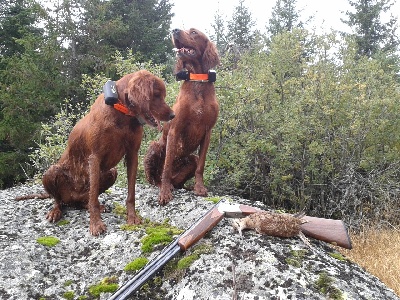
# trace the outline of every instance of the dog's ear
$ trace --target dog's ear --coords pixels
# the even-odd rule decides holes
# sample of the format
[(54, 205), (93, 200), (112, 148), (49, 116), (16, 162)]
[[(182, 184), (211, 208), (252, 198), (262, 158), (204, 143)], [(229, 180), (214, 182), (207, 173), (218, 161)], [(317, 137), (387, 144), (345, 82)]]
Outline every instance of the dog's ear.
[(142, 114), (148, 110), (149, 108), (150, 99), (153, 97), (154, 79), (146, 74), (141, 74), (143, 73), (138, 72), (137, 76), (134, 76), (129, 82), (125, 92), (127, 95), (126, 99), (128, 107), (133, 111), (138, 114)]
[(207, 46), (203, 54), (203, 58), (202, 59), (203, 63), (203, 67), (205, 70), (209, 70), (212, 69), (217, 66), (220, 62), (217, 48), (216, 48), (215, 44), (210, 41), (208, 41)]

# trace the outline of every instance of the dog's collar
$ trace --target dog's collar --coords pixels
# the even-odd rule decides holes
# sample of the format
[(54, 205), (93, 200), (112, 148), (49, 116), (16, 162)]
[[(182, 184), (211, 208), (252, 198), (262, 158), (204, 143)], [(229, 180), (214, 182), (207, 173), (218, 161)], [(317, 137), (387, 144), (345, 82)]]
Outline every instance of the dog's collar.
[(127, 106), (125, 105), (120, 101), (118, 101), (118, 103), (113, 104), (114, 109), (115, 109), (128, 116), (136, 118), (140, 124), (140, 125), (144, 126), (146, 123), (146, 122), (142, 117), (138, 116), (137, 116), (129, 110)]
[(198, 73), (190, 73), (190, 72), (186, 70), (182, 70), (175, 74), (176, 78), (177, 81), (182, 80), (188, 81), (205, 82), (215, 82), (216, 80), (216, 72), (213, 70), (209, 70), (208, 73), (204, 74)]
[[(129, 109), (126, 105), (122, 103), (118, 96), (117, 89), (115, 81), (108, 80), (106, 83), (103, 87), (104, 98), (107, 105), (111, 106), (115, 109), (124, 114), (131, 117), (135, 117), (142, 126), (146, 123), (144, 119), (139, 116), (137, 116), (131, 111)], [(127, 99), (129, 95), (125, 94), (125, 99)]]
[(123, 104), (119, 99), (118, 102), (112, 105), (114, 108), (115, 109), (126, 115), (134, 117), (136, 116), (129, 110), (127, 106)]

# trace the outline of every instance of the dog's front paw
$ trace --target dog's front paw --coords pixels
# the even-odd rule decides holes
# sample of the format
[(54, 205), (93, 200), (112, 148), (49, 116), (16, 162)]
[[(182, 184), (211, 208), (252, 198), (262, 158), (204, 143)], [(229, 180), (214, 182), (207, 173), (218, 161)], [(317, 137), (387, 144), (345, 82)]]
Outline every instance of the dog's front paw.
[(171, 191), (167, 191), (163, 192), (160, 192), (159, 196), (159, 200), (158, 200), (160, 205), (165, 205), (169, 203), (172, 199), (173, 198), (172, 193)]
[(90, 224), (90, 232), (93, 236), (97, 236), (105, 232), (107, 228), (106, 227), (106, 226), (101, 220), (93, 221), (91, 219)]
[(53, 222), (54, 223), (60, 220), (62, 215), (62, 212), (59, 207), (55, 207), (47, 213), (46, 218), (49, 222)]
[(141, 220), (140, 217), (139, 217), (135, 214), (131, 216), (129, 215), (128, 214), (127, 220), (127, 224), (130, 225), (136, 225), (141, 224)]
[(195, 195), (204, 197), (207, 196), (208, 192), (206, 187), (202, 184), (196, 184), (194, 188), (194, 193)]
[(172, 191), (173, 190), (173, 186), (171, 185), (162, 185), (160, 189), (159, 198), (158, 200), (160, 205), (165, 205), (169, 203), (173, 198)]

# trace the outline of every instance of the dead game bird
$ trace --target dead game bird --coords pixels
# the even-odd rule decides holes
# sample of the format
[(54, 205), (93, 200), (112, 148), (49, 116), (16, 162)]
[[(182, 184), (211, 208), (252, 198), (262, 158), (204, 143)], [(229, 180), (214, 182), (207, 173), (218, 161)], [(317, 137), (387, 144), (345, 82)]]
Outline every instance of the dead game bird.
[(307, 222), (307, 221), (301, 218), (305, 215), (304, 214), (294, 215), (283, 213), (276, 213), (272, 212), (262, 211), (250, 215), (244, 218), (238, 219), (234, 219), (232, 223), (233, 227), (238, 230), (240, 235), (243, 237), (242, 230), (247, 229), (254, 229), (257, 233), (277, 237), (281, 237), (285, 238), (299, 236), (303, 241), (303, 242), (311, 248), (311, 246), (308, 240), (302, 232), (301, 229), (301, 225)]

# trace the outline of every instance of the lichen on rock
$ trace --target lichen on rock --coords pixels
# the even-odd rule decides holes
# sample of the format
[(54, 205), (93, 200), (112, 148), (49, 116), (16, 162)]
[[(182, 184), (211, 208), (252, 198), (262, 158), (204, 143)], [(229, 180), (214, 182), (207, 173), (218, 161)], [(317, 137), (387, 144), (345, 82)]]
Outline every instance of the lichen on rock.
[[(399, 300), (398, 296), (375, 277), (368, 273), (356, 264), (332, 254), (336, 251), (326, 243), (309, 239), (316, 251), (312, 251), (298, 238), (279, 238), (260, 235), (254, 232), (247, 232), (243, 238), (232, 228), (230, 220), (224, 219), (197, 244), (209, 245), (209, 251), (196, 251), (196, 247), (177, 256), (176, 261), (194, 255), (195, 259), (186, 259), (189, 263), (180, 271), (179, 276), (165, 276), (164, 272), (160, 272), (132, 297), (132, 299), (201, 300), (210, 299), (231, 300), (235, 294), (238, 299), (323, 299), (334, 296), (346, 299), (374, 299)], [(108, 231), (99, 237), (92, 237), (89, 232), (89, 213), (85, 210), (65, 209), (63, 219), (70, 221), (67, 225), (61, 226), (47, 222), (45, 215), (52, 206), (52, 200), (27, 200), (19, 203), (13, 200), (15, 196), (43, 191), (41, 186), (26, 184), (0, 191), (0, 299), (14, 300), (41, 299), (66, 299), (62, 296), (72, 295), (76, 298), (93, 299), (89, 291), (90, 287), (98, 285), (106, 278), (113, 278), (111, 289), (122, 285), (135, 275), (130, 271), (124, 271), (125, 265), (144, 255), (141, 248), (145, 230), (121, 230), (126, 221), (120, 215), (112, 211), (101, 214)], [(186, 190), (174, 190), (174, 199), (167, 206), (158, 206), (158, 189), (143, 185), (136, 185), (136, 208), (142, 218), (161, 225), (166, 219), (171, 227), (182, 229), (188, 228), (215, 204)], [(127, 194), (126, 188), (114, 187), (100, 197), (101, 202), (110, 206), (117, 204), (124, 207)], [(38, 244), (36, 239), (45, 236), (56, 236), (61, 242), (53, 248)], [(255, 203), (233, 196), (228, 197), (235, 202), (264, 208), (261, 203)], [(151, 261), (161, 250), (163, 246), (158, 246), (145, 256)], [(99, 299), (107, 299), (112, 293), (100, 288)], [(290, 263), (290, 258), (298, 263)]]

